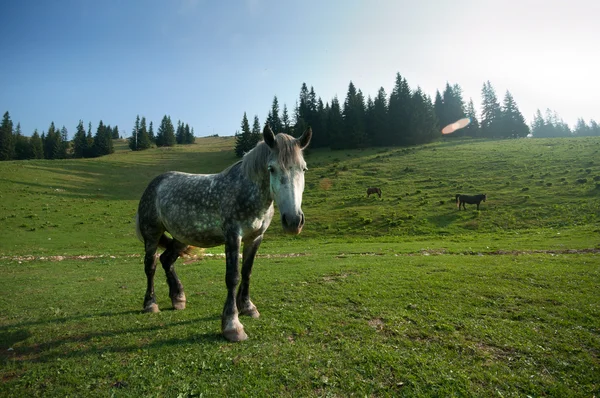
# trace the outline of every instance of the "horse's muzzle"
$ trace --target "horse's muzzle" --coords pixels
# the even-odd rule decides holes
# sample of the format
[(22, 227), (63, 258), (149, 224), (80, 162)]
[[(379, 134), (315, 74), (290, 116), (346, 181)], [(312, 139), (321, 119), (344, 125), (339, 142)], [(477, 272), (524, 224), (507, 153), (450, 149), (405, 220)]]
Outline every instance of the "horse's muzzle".
[(285, 233), (290, 234), (296, 235), (300, 233), (304, 224), (305, 220), (304, 214), (301, 210), (297, 215), (282, 214), (281, 216), (282, 226)]

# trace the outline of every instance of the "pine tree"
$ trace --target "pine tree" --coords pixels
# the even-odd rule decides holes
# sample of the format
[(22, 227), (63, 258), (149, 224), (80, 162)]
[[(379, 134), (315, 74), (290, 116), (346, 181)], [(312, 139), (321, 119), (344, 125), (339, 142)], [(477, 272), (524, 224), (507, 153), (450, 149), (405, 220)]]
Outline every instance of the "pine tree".
[(389, 124), (388, 119), (387, 96), (383, 87), (380, 87), (378, 93), (373, 102), (372, 130), (373, 128), (372, 137), (372, 144), (376, 146), (381, 146), (390, 145), (391, 143), (388, 132)]
[(467, 106), (466, 116), (470, 119), (469, 125), (464, 128), (464, 135), (472, 137), (480, 137), (480, 127), (476, 112), (472, 98), (471, 97)]
[(414, 92), (411, 98), (410, 111), (410, 117), (408, 133), (406, 139), (408, 145), (416, 145), (430, 142), (438, 138), (441, 134), (435, 113), (434, 107), (429, 97), (425, 95), (419, 87)]
[(112, 133), (111, 137), (113, 140), (118, 139), (120, 138), (119, 133), (119, 131), (118, 126), (116, 126), (112, 129)]
[(282, 123), (283, 132), (286, 134), (291, 135), (291, 126), (288, 112), (286, 104), (284, 104), (283, 108), (281, 121)]
[(29, 138), (22, 135), (20, 124), (19, 122), (16, 127), (14, 136), (15, 142), (15, 159), (19, 160), (30, 159), (33, 157), (32, 150)]
[(594, 119), (590, 120), (590, 132), (592, 136), (596, 136), (596, 137), (600, 136), (600, 126)]
[(365, 106), (365, 113), (364, 117), (365, 123), (365, 138), (366, 146), (372, 146), (375, 140), (374, 133), (374, 102), (370, 95), (367, 98)]
[[(440, 127), (443, 127), (465, 117), (464, 102), (462, 95), (462, 90), (459, 85), (450, 86), (450, 84), (446, 82), (446, 87), (443, 94), (443, 105), (442, 118), (440, 121)], [(462, 135), (462, 131), (459, 130), (452, 135), (454, 136), (458, 136)]]
[(86, 149), (87, 149), (84, 157), (88, 158), (90, 157), (94, 157), (94, 140), (92, 134), (92, 125), (90, 121), (88, 124), (88, 128), (86, 136), (87, 145)]
[[(312, 130), (312, 137), (311, 144), (310, 148), (324, 147), (328, 147), (330, 141), (329, 134), (326, 127), (328, 114), (328, 110), (320, 97), (319, 97), (317, 101), (317, 112), (315, 120), (311, 126)], [(316, 140), (317, 145), (313, 145), (313, 140)]]
[(236, 136), (235, 153), (237, 157), (241, 157), (248, 151), (254, 147), (251, 146), (252, 140), (252, 133), (250, 129), (249, 124), (245, 111), (241, 125), (241, 133), (236, 132)]
[(546, 109), (545, 118), (542, 115), (541, 111), (538, 109), (535, 114), (531, 128), (532, 135), (537, 138), (548, 137), (567, 137), (572, 135), (572, 132), (568, 125), (563, 121), (557, 113), (549, 109)]
[(481, 129), (482, 136), (488, 138), (500, 137), (502, 133), (501, 128), (502, 111), (495, 92), (490, 82), (488, 81), (483, 86), (482, 93)]
[(527, 125), (523, 116), (519, 110), (517, 105), (509, 91), (507, 90), (503, 103), (500, 130), (503, 137), (518, 138), (526, 137), (530, 132), (529, 128)]
[(73, 156), (76, 158), (84, 158), (88, 150), (87, 145), (86, 133), (83, 122), (84, 121), (80, 120), (78, 126), (77, 124), (76, 132), (73, 138)]
[(309, 101), (309, 92), (306, 83), (302, 83), (299, 97), (299, 101), (296, 105), (295, 118), (296, 119), (295, 126), (295, 131), (293, 135), (298, 136), (303, 132), (308, 125), (308, 119), (310, 118)]
[(389, 132), (389, 142), (393, 145), (409, 145), (408, 140), (410, 117), (410, 107), (412, 96), (410, 88), (406, 80), (397, 72), (396, 79), (396, 83), (390, 96), (388, 108)]
[(148, 134), (151, 145), (154, 144), (155, 144), (156, 139), (153, 127), (153, 122), (150, 122), (148, 132)]
[(327, 121), (327, 129), (329, 137), (330, 145), (331, 149), (341, 149), (346, 147), (345, 143), (344, 130), (344, 121), (340, 105), (340, 104), (336, 95), (331, 101), (331, 105)]
[(61, 141), (61, 137), (54, 124), (52, 121), (46, 134), (42, 134), (42, 138), (44, 151), (44, 159), (58, 159), (60, 154)]
[(176, 143), (175, 130), (171, 120), (169, 116), (165, 115), (162, 120), (157, 132), (156, 141), (157, 146), (174, 146)]
[(149, 134), (147, 130), (146, 123), (146, 119), (143, 115), (140, 121), (140, 123), (138, 139), (138, 150), (143, 150), (148, 149), (152, 146)]
[[(262, 139), (262, 135), (261, 128), (259, 120), (258, 115), (254, 115), (253, 125), (251, 131), (251, 137), (252, 137), (249, 141), (249, 142), (255, 144), (251, 146), (253, 147)], [(251, 145), (250, 143), (249, 146)]]
[(184, 129), (184, 144), (194, 144), (195, 140), (192, 130), (190, 130), (190, 128), (189, 124), (186, 123)]
[(184, 134), (185, 134), (184, 127), (184, 126), (179, 119), (178, 121), (175, 135), (176, 137), (176, 143), (181, 145), (184, 144), (185, 139)]
[(114, 153), (114, 149), (112, 141), (112, 132), (109, 126), (105, 126), (102, 121), (100, 121), (93, 141), (92, 152), (94, 157), (102, 156)]
[[(318, 102), (316, 93), (313, 86), (311, 86), (308, 96), (308, 100), (307, 104), (308, 112), (306, 120), (307, 126), (317, 126), (319, 118), (318, 111)], [(297, 132), (301, 135), (306, 129)]]
[(318, 119), (316, 94), (313, 87), (309, 91), (305, 83), (303, 83), (301, 89), (299, 100), (299, 105), (297, 103), (295, 115), (296, 121), (293, 134), (296, 137), (301, 136), (306, 129), (310, 126), (316, 125)]
[(43, 159), (44, 154), (43, 151), (43, 146), (41, 138), (36, 128), (30, 140), (30, 142), (32, 153), (32, 158), (35, 159)]
[(12, 160), (15, 155), (15, 144), (13, 134), (13, 123), (10, 118), (9, 112), (8, 111), (4, 114), (2, 122), (0, 125), (0, 160)]
[(128, 145), (131, 150), (134, 151), (138, 150), (138, 143), (140, 128), (140, 123), (141, 123), (139, 115), (137, 115), (136, 118), (133, 129), (132, 130), (132, 134), (128, 140)]
[(578, 136), (587, 136), (591, 135), (591, 130), (583, 118), (578, 118), (573, 134), (577, 135)]
[(360, 90), (357, 91), (353, 83), (351, 81), (349, 84), (343, 111), (344, 125), (344, 148), (357, 148), (366, 146), (365, 121), (365, 107), (364, 98)]
[(440, 90), (436, 90), (436, 94), (434, 102), (434, 109), (436, 117), (437, 117), (439, 126), (443, 127), (446, 125), (442, 123), (444, 123), (446, 119), (444, 112), (444, 105), (442, 97), (439, 91)]
[(67, 153), (69, 149), (68, 131), (66, 127), (63, 125), (60, 132), (60, 136), (61, 138), (57, 148), (58, 154), (58, 158), (63, 159), (67, 158)]
[(273, 132), (277, 134), (283, 131), (283, 126), (279, 114), (279, 105), (278, 100), (276, 96), (274, 96), (271, 109), (268, 116), (267, 121)]
[[(152, 144), (150, 139), (150, 135), (146, 128), (146, 121), (145, 117), (140, 118), (138, 114), (132, 131), (132, 134), (128, 141), (129, 148), (134, 151), (138, 151), (143, 150), (150, 148)], [(152, 122), (149, 126), (152, 127)]]
[(537, 110), (534, 116), (531, 128), (532, 136), (537, 137), (541, 137), (545, 136), (546, 125), (543, 117), (539, 108)]

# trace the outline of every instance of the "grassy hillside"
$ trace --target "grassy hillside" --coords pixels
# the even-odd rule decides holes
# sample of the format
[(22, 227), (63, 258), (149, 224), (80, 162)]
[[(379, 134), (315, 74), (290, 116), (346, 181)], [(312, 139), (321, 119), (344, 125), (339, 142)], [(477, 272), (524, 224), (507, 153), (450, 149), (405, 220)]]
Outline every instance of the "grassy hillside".
[[(309, 168), (303, 206), (307, 223), (301, 236), (284, 236), (277, 219), (269, 229), (252, 274), (252, 299), (262, 313), (259, 319), (240, 317), (251, 340), (238, 344), (227, 343), (220, 335), (220, 314), (225, 297), (223, 257), (179, 260), (177, 269), (189, 301), (185, 311), (172, 311), (161, 269), (155, 279), (160, 314), (140, 313), (146, 284), (141, 256), (142, 246), (135, 236), (133, 219), (141, 193), (154, 176), (168, 170), (213, 174), (233, 163), (233, 138), (202, 138), (194, 146), (132, 152), (120, 141), (115, 154), (97, 159), (49, 161), (0, 162), (0, 368), (0, 397), (70, 396), (177, 397), (265, 396), (302, 397), (398, 396), (417, 397), (484, 396), (520, 397), (524, 396), (591, 397), (600, 395), (600, 296), (598, 292), (600, 269), (600, 138), (488, 141), (450, 140), (413, 148), (385, 148), (349, 151), (311, 150), (306, 156)], [(488, 202), (459, 211), (453, 201), (455, 193), (488, 193)], [(365, 197), (368, 186), (380, 186), (384, 197)], [(208, 252), (223, 253), (217, 246)]]
[[(295, 238), (283, 236), (277, 220), (268, 231), (264, 249), (281, 247), (280, 239), (300, 251), (309, 237), (323, 242), (350, 241), (368, 245), (370, 241), (405, 242), (399, 249), (418, 250), (425, 242), (435, 250), (493, 250), (587, 248), (597, 245), (594, 237), (600, 230), (600, 140), (592, 138), (542, 140), (462, 141), (450, 140), (419, 147), (344, 151), (312, 150), (307, 154), (308, 168), (303, 206), (307, 221), (303, 234)], [(218, 172), (236, 160), (233, 154), (233, 138), (201, 138), (194, 146), (154, 149), (138, 153), (129, 151), (124, 142), (117, 144), (116, 154), (96, 159), (77, 160), (0, 162), (0, 217), (4, 227), (0, 233), (0, 255), (51, 255), (110, 254), (139, 252), (140, 246), (135, 236), (132, 222), (141, 193), (153, 177), (168, 170), (202, 173)], [(467, 204), (467, 211), (458, 211), (453, 198), (456, 193), (487, 193), (488, 199), (479, 212)], [(368, 186), (379, 186), (383, 192), (382, 198), (365, 197)]]

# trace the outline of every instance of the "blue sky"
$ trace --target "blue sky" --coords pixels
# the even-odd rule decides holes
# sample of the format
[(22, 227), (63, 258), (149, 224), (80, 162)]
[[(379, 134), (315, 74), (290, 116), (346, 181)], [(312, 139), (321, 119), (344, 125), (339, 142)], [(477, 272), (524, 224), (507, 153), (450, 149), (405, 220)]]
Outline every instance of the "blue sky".
[(47, 130), (51, 121), (67, 128), (71, 137), (80, 118), (95, 129), (99, 121), (118, 127), (126, 137), (130, 135), (136, 115), (144, 116), (157, 127), (165, 114), (190, 124), (198, 137), (211, 134), (232, 135), (238, 130), (244, 111), (264, 122), (275, 94), (292, 114), (303, 81), (326, 102), (336, 95), (343, 102), (350, 80), (366, 95), (374, 97), (381, 86), (390, 94), (397, 71), (406, 78), (412, 89), (418, 86), (433, 97), (436, 89), (442, 90), (447, 82), (460, 84), (466, 101), (471, 97), (479, 108), (483, 81), (490, 80), (501, 100), (508, 88), (529, 123), (536, 109), (554, 109), (573, 127), (578, 117), (600, 121), (600, 2), (577, 0), (566, 1), (502, 0), (411, 1), (305, 0), (301, 2), (254, 0), (236, 1), (160, 0), (58, 0), (54, 1), (2, 0), (0, 11), (0, 112), (9, 111), (14, 123), (20, 122), (24, 135)]

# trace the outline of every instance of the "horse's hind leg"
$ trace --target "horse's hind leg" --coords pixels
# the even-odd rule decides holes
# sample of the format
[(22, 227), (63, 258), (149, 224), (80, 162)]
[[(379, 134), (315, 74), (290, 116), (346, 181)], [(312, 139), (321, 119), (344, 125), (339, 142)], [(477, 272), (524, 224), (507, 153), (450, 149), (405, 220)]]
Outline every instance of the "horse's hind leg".
[(161, 254), (160, 259), (163, 268), (166, 274), (167, 281), (169, 288), (169, 297), (171, 298), (172, 304), (174, 309), (179, 310), (185, 309), (186, 305), (186, 298), (183, 287), (175, 271), (175, 262), (180, 255), (180, 253), (188, 246), (176, 240), (172, 240), (165, 251)]
[(248, 315), (254, 318), (258, 318), (260, 315), (255, 305), (251, 301), (249, 295), (249, 287), (252, 268), (255, 256), (264, 236), (261, 236), (252, 241), (244, 242), (243, 253), (243, 263), (241, 273), (241, 283), (238, 290), (236, 300), (238, 310), (241, 315)]
[(157, 244), (146, 241), (145, 246), (145, 252), (144, 263), (147, 280), (147, 289), (145, 294), (143, 306), (144, 308), (144, 312), (150, 312), (154, 313), (159, 312), (159, 308), (156, 302), (156, 298), (154, 290), (154, 278), (156, 267), (156, 256)]

